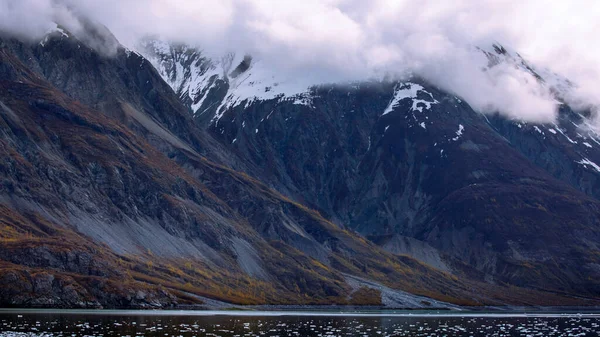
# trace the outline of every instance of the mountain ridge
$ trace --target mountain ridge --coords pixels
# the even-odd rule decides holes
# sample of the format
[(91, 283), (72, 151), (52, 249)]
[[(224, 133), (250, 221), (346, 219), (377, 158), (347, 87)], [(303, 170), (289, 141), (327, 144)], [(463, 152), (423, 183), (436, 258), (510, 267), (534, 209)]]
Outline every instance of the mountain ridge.
[[(487, 220), (498, 224), (498, 229), (511, 222), (518, 232), (527, 231), (527, 227), (518, 228), (517, 224), (527, 222), (534, 226), (546, 220), (528, 215), (519, 205), (536, 205), (547, 212), (564, 212), (554, 222), (563, 228), (556, 233), (573, 232), (580, 222), (596, 234), (598, 221), (596, 201), (579, 194), (575, 189), (594, 197), (595, 188), (590, 187), (598, 154), (593, 144), (597, 136), (581, 128), (586, 118), (562, 104), (556, 123), (548, 125), (522, 122), (493, 115), (489, 117), (475, 112), (464, 101), (421, 80), (398, 83), (366, 83), (342, 87), (324, 85), (310, 88), (311, 103), (299, 105), (285, 96), (263, 99), (250, 97), (233, 106), (218, 105), (221, 110), (194, 116), (198, 125), (207, 129), (218, 139), (261, 167), (262, 171), (252, 173), (290, 197), (317, 209), (340, 225), (356, 230), (382, 245), (398, 252), (418, 255), (423, 250), (429, 263), (444, 268), (443, 256), (448, 254), (483, 271), (491, 282), (497, 278), (496, 270), (506, 270), (529, 260), (526, 246), (517, 247), (506, 235), (498, 232), (476, 234)], [(478, 195), (474, 187), (486, 181), (492, 183), (481, 192), (493, 201), (504, 188), (523, 199), (505, 200), (502, 206), (512, 207), (517, 218), (504, 218), (500, 210), (488, 210), (495, 214), (475, 216), (474, 233), (463, 232), (454, 247), (445, 243), (453, 234), (433, 234), (449, 219), (458, 224), (465, 221), (452, 214), (438, 216), (453, 195), (443, 196), (456, 188), (457, 195)], [(493, 64), (505, 59), (537, 79), (542, 77), (519, 55), (513, 56), (505, 48), (495, 45), (493, 49), (484, 52)], [(469, 235), (481, 235), (489, 246), (495, 240), (505, 259), (512, 260), (508, 265), (498, 266), (498, 253), (481, 246), (482, 251), (457, 254), (469, 241)], [(587, 215), (570, 220), (566, 210), (574, 205), (568, 198), (587, 204), (580, 210)], [(361, 191), (360, 176), (380, 182), (381, 188)], [(561, 268), (552, 272), (570, 280), (581, 272), (574, 267), (566, 275)], [(539, 144), (546, 139), (546, 129), (552, 137), (544, 148), (525, 140), (533, 136)], [(210, 97), (210, 91), (199, 91), (205, 101), (220, 101), (223, 96)], [(549, 200), (570, 205), (561, 210), (551, 210)], [(508, 271), (510, 283), (528, 271)], [(596, 251), (594, 240), (572, 239), (587, 242), (581, 246)], [(454, 184), (448, 173), (439, 170), (436, 166), (451, 170), (459, 185)], [(590, 262), (585, 272), (595, 276), (595, 262)], [(373, 208), (374, 213), (353, 211), (366, 205)], [(465, 205), (448, 212), (467, 215), (458, 209), (473, 209)], [(404, 178), (389, 176), (394, 170), (408, 177)], [(451, 159), (454, 155), (478, 170)], [(590, 289), (594, 283), (583, 282), (580, 289)], [(408, 247), (407, 240), (420, 247), (417, 251)], [(556, 158), (565, 154), (571, 158), (566, 161)], [(455, 186), (444, 190), (437, 187), (448, 184)], [(419, 189), (428, 184), (429, 193)], [(555, 155), (545, 155), (550, 147)], [(425, 179), (422, 175), (424, 170), (430, 171)], [(491, 239), (498, 234), (506, 239)], [(559, 195), (573, 195), (561, 200)], [(494, 150), (506, 159), (493, 155)], [(366, 204), (361, 198), (372, 198)], [(571, 281), (560, 281), (558, 287)], [(547, 243), (559, 240), (547, 238)], [(564, 174), (566, 166), (571, 175)]]
[[(386, 162), (384, 158), (405, 158), (386, 138), (386, 127), (398, 128), (399, 111), (413, 111), (410, 129), (422, 129), (418, 123), (426, 122), (427, 104), (400, 99), (387, 115), (371, 118), (385, 110), (395, 92), (392, 84), (372, 87), (369, 83), (356, 86), (357, 95), (325, 87), (311, 89), (317, 94), (311, 104), (295, 104), (293, 99), (276, 102), (255, 100), (245, 105), (234, 105), (223, 113), (218, 124), (195, 118), (185, 104), (192, 104), (166, 84), (155, 69), (140, 55), (119, 47), (115, 56), (102, 55), (69, 33), (52, 33), (43, 44), (29, 44), (14, 40), (0, 40), (0, 98), (3, 156), (10, 159), (1, 166), (3, 225), (0, 254), (5, 284), (12, 284), (0, 297), (5, 305), (88, 307), (163, 307), (182, 304), (201, 305), (204, 297), (240, 304), (382, 304), (383, 294), (372, 283), (418, 295), (394, 306), (425, 307), (454, 304), (518, 304), (597, 303), (593, 283), (581, 284), (580, 275), (558, 274), (558, 279), (545, 285), (522, 270), (490, 280), (490, 271), (415, 233), (405, 235), (418, 250), (429, 247), (441, 271), (406, 255), (391, 254), (358, 234), (369, 234), (374, 242), (402, 233), (386, 231), (374, 237), (355, 223), (377, 231), (377, 226), (390, 227), (359, 207), (380, 204), (351, 196), (357, 191), (368, 199), (386, 199), (388, 192), (355, 179), (356, 174), (379, 177), (373, 182), (386, 182), (395, 162)], [(365, 120), (352, 113), (344, 124), (349, 136), (341, 139), (331, 119), (351, 106), (361, 107)], [(451, 122), (451, 136), (474, 141), (459, 143), (468, 150), (478, 146), (466, 123), (463, 130)], [(430, 95), (415, 93), (425, 101), (456, 102), (450, 97), (421, 82)], [(406, 209), (411, 210), (426, 198), (405, 188), (410, 195)], [(389, 180), (390, 191), (399, 190), (406, 182)], [(292, 117), (295, 127), (290, 130), (279, 127)], [(469, 115), (477, 128), (484, 128), (481, 118)], [(412, 166), (421, 147), (411, 147)], [(379, 160), (358, 160), (364, 153)], [(339, 212), (341, 208), (356, 209), (356, 214)], [(289, 144), (277, 149), (281, 139), (288, 139)], [(22, 288), (13, 284), (16, 279), (24, 279)], [(91, 250), (79, 253), (79, 244)], [(373, 130), (362, 130), (359, 125), (369, 125)], [(331, 186), (330, 195), (320, 194)], [(589, 239), (598, 234), (590, 229)]]
[[(2, 64), (14, 66), (12, 81), (3, 83), (8, 88), (3, 98), (3, 115), (10, 123), (7, 144), (26, 141), (33, 134), (42, 139), (47, 138), (44, 134), (49, 132), (51, 143), (59, 145), (58, 149), (51, 145), (46, 152), (57, 158), (66, 154), (68, 171), (43, 163), (49, 159), (38, 160), (32, 165), (39, 170), (50, 170), (59, 180), (47, 175), (42, 181), (66, 185), (67, 190), (58, 194), (59, 198), (53, 198), (39, 191), (33, 201), (44, 216), (59, 222), (58, 227), (63, 227), (91, 236), (92, 241), (99, 241), (108, 246), (114, 257), (111, 261), (120, 261), (133, 269), (128, 272), (124, 269), (122, 273), (133, 278), (127, 282), (136, 285), (150, 284), (154, 287), (168, 287), (185, 300), (190, 301), (190, 296), (181, 296), (182, 291), (215, 297), (237, 303), (283, 303), (295, 297), (287, 290), (274, 291), (267, 300), (261, 297), (272, 291), (268, 282), (260, 281), (261, 278), (271, 278), (270, 283), (292, 282), (287, 286), (296, 286), (312, 295), (308, 299), (296, 298), (293, 303), (319, 303), (318, 296), (328, 296), (327, 292), (341, 298), (326, 300), (346, 304), (346, 296), (341, 293), (349, 291), (338, 271), (333, 273), (326, 267), (284, 243), (263, 241), (238, 213), (217, 197), (210, 189), (219, 189), (220, 194), (229, 198), (238, 198), (239, 193), (249, 193), (246, 186), (253, 187), (252, 198), (257, 206), (270, 199), (276, 212), (271, 215), (275, 220), (278, 216), (277, 208), (284, 206), (287, 221), (291, 224), (304, 221), (296, 230), (315, 231), (311, 234), (304, 233), (310, 246), (318, 247), (323, 240), (346, 240), (335, 245), (341, 248), (349, 244), (358, 245), (353, 248), (344, 248), (348, 253), (357, 248), (363, 249), (362, 255), (367, 257), (373, 253), (361, 246), (369, 247), (366, 241), (357, 241), (357, 237), (344, 233), (312, 211), (288, 201), (249, 177), (210, 162), (185, 148), (176, 150), (178, 156), (184, 156), (187, 165), (197, 172), (208, 172), (212, 177), (208, 180), (213, 186), (208, 189), (168, 159), (161, 159), (163, 155), (126, 127), (116, 124), (119, 119), (101, 114), (93, 117), (94, 112), (86, 112), (86, 106), (73, 101), (42, 81), (39, 75), (29, 72), (5, 47), (2, 51)], [(164, 244), (176, 238), (181, 230), (185, 232), (202, 230), (202, 233), (184, 235), (198, 235), (206, 244), (195, 243), (197, 247), (205, 247), (201, 255), (224, 255), (221, 263), (204, 258), (189, 261), (181, 260), (185, 255), (186, 240)], [(169, 213), (160, 216), (160, 226), (155, 225), (148, 229), (137, 230), (136, 240), (143, 250), (137, 250), (128, 240), (127, 227), (149, 226), (148, 221), (143, 221), (140, 215), (148, 216), (161, 209)], [(291, 278), (273, 277), (271, 273), (289, 272), (306, 274), (310, 270), (317, 273), (304, 275), (303, 282), (324, 282), (320, 286), (309, 288), (306, 283), (299, 285)], [(73, 184), (66, 176), (69, 171), (78, 172), (85, 168), (78, 180), (86, 182), (92, 177), (91, 185), (82, 191), (72, 190)], [(177, 297), (172, 294), (154, 304), (142, 297), (137, 304), (134, 295), (131, 305), (168, 305), (177, 301)], [(269, 266), (269, 275), (265, 275), (266, 264), (259, 262), (278, 251), (288, 257)], [(59, 304), (55, 305), (92, 305), (119, 306), (114, 302), (101, 298), (94, 301)], [(46, 268), (60, 271), (67, 267), (47, 265), (44, 260), (29, 262), (26, 268)], [(17, 163), (23, 162), (23, 168), (3, 170), (6, 177), (12, 180), (16, 173), (28, 166), (31, 159), (22, 158), (21, 154)], [(346, 261), (346, 257), (341, 255), (333, 258), (347, 272), (362, 273)], [(194, 267), (183, 268), (189, 263), (204, 265), (200, 276), (206, 284), (198, 289), (198, 275), (194, 275)], [(9, 205), (20, 212), (26, 212), (27, 206), (17, 200), (13, 190)], [(29, 240), (18, 230), (5, 242), (22, 244), (22, 240)], [(131, 197), (139, 198), (140, 193), (148, 193), (150, 204), (144, 205)], [(205, 221), (206, 216), (221, 222), (220, 228), (213, 227)], [(159, 198), (152, 190), (157, 188), (168, 192), (171, 196)], [(245, 285), (254, 283), (254, 290), (230, 284), (243, 281)], [(168, 284), (174, 279), (183, 278), (189, 281), (176, 286)], [(16, 149), (16, 153), (28, 153), (36, 148), (24, 147)], [(161, 235), (159, 245), (150, 241), (149, 235)], [(57, 201), (51, 213), (47, 209), (47, 201)], [(221, 276), (227, 269), (235, 271), (228, 275), (228, 281)], [(229, 287), (230, 295), (221, 293), (220, 287)], [(153, 183), (159, 171), (167, 175)], [(96, 201), (92, 201), (86, 194), (96, 192)], [(44, 128), (36, 132), (30, 128), (36, 124)], [(26, 199), (32, 198), (26, 189), (21, 192)], [(13, 305), (23, 305), (27, 304), (14, 298)], [(320, 295), (316, 295), (311, 292), (330, 288)], [(185, 213), (197, 214), (197, 220), (191, 219)], [(228, 245), (222, 240), (232, 235), (232, 240)], [(249, 207), (246, 216), (258, 213)], [(23, 122), (23, 118), (32, 118), (38, 122)], [(43, 48), (53, 48), (51, 39)], [(236, 229), (221, 227), (228, 222)], [(206, 207), (202, 213), (195, 209), (202, 205)], [(106, 206), (98, 205), (99, 200), (108, 202)], [(260, 247), (261, 257), (257, 255), (255, 247)], [(12, 186), (21, 186), (21, 182), (13, 181)], [(151, 170), (135, 168), (141, 164)], [(30, 176), (26, 181), (33, 182), (38, 180)], [(74, 191), (80, 200), (72, 200)], [(21, 256), (17, 251), (11, 250), (15, 257)], [(22, 70), (26, 77), (21, 77), (18, 73)], [(10, 297), (5, 297), (3, 301), (13, 301)], [(252, 204), (247, 202), (242, 205), (246, 208)], [(49, 305), (59, 299), (54, 299), (45, 304)], [(105, 157), (110, 153), (116, 158)], [(301, 260), (301, 266), (293, 266)], [(200, 180), (208, 179), (201, 174)], [(126, 230), (111, 234), (115, 230)], [(170, 261), (175, 257), (179, 262)], [(381, 262), (373, 261), (376, 266)], [(215, 252), (224, 249), (224, 253)]]

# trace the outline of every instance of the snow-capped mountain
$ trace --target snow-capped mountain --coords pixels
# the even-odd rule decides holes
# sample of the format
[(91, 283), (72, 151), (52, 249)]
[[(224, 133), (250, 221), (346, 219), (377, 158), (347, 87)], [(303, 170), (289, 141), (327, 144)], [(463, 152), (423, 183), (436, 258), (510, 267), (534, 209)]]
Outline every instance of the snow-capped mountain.
[[(108, 55), (101, 41), (91, 45), (67, 31), (55, 29), (38, 43), (0, 38), (0, 151), (4, 159), (0, 167), (0, 305), (47, 307), (126, 307), (151, 308), (190, 305), (201, 308), (221, 300), (225, 306), (249, 304), (307, 304), (384, 305), (399, 307), (450, 307), (461, 298), (470, 298), (460, 280), (409, 257), (393, 255), (351, 231), (344, 230), (305, 205), (292, 200), (256, 178), (237, 169), (259, 172), (257, 166), (215, 139), (210, 133), (196, 126), (188, 109), (146, 58), (121, 46)], [(375, 288), (386, 287), (385, 294)]]
[[(499, 45), (478, 49), (488, 57), (490, 69), (501, 64), (524, 72), (550, 89), (561, 103), (556, 122), (539, 124), (476, 112), (462, 99), (418, 78), (398, 82), (368, 81), (345, 86), (323, 85), (310, 88), (308, 92), (309, 104), (295, 104), (296, 91), (287, 96), (284, 90), (273, 96), (234, 96), (224, 84), (221, 95), (205, 95), (215, 90), (214, 83), (195, 85), (191, 96), (189, 88), (173, 87), (180, 95), (194, 97), (190, 102), (201, 102), (202, 108), (192, 107), (197, 124), (209, 130), (213, 136), (257, 167), (246, 173), (257, 177), (295, 200), (308, 204), (338, 224), (355, 230), (392, 252), (410, 255), (442, 270), (452, 270), (457, 262), (471, 265), (489, 281), (520, 283), (526, 273), (523, 264), (535, 265), (535, 269), (567, 279), (578, 273), (566, 265), (552, 266), (547, 263), (554, 258), (567, 262), (572, 256), (555, 234), (569, 232), (567, 241), (586, 246), (585, 250), (594, 250), (596, 246), (568, 228), (584, 224), (593, 233), (598, 233), (599, 218), (593, 214), (600, 195), (600, 138), (585, 127), (589, 116), (572, 110), (561, 98), (574, 86), (569, 81), (547, 70), (537, 69), (518, 54)], [(182, 70), (160, 71), (166, 79), (187, 71), (170, 48), (171, 54), (162, 53), (161, 61), (152, 61), (159, 68)], [(228, 82), (228, 72), (214, 70), (213, 78)], [(596, 273), (594, 264), (583, 267), (588, 273)], [(242, 58), (237, 58), (242, 71), (247, 68)], [(544, 226), (548, 232), (540, 236), (539, 227)], [(226, 97), (234, 97), (227, 103)]]
[(297, 79), (285, 78), (276, 74), (268, 65), (247, 55), (239, 53), (230, 53), (216, 59), (207, 58), (201, 50), (180, 44), (170, 44), (163, 41), (152, 39), (148, 39), (141, 43), (138, 49), (155, 67), (170, 86), (179, 94), (183, 101), (188, 103), (195, 116), (211, 115), (211, 122), (218, 122), (224, 111), (240, 104), (247, 106), (254, 101), (260, 101), (277, 99), (290, 100), (297, 104), (310, 104), (310, 90), (309, 85)]
[[(148, 39), (138, 48), (149, 59), (165, 80), (180, 96), (183, 102), (190, 106), (194, 116), (201, 120), (208, 120), (212, 123), (217, 123), (226, 111), (242, 104), (247, 108), (254, 102), (273, 100), (311, 106), (315, 87), (282, 81), (267, 65), (254, 61), (250, 55), (229, 54), (217, 60), (206, 57), (199, 49), (184, 45), (168, 43), (160, 40)], [(546, 125), (538, 125), (517, 120), (511, 123), (526, 132), (534, 131), (544, 139), (547, 135), (556, 135), (564, 137), (563, 141), (579, 145), (574, 161), (580, 163), (585, 162), (584, 167), (594, 168), (595, 162), (587, 157), (592, 148), (599, 143), (600, 138), (590, 127), (589, 117), (572, 111), (567, 107), (562, 107), (557, 122)], [(510, 50), (499, 44), (493, 44), (487, 47), (477, 47), (489, 60), (489, 68), (502, 64), (507, 64), (536, 78), (554, 94), (557, 100), (564, 103), (564, 97), (568, 95), (575, 85), (571, 81), (547, 69), (538, 68), (528, 62), (517, 52)], [(432, 96), (430, 102), (417, 97), (418, 92), (429, 94), (420, 86), (408, 82), (396, 84), (394, 96), (383, 114), (389, 113), (402, 99), (412, 99), (413, 111), (421, 112), (437, 102)], [(412, 118), (421, 128), (426, 128), (426, 120), (419, 121), (413, 113)]]
[[(214, 59), (193, 48), (148, 40), (137, 53), (123, 47), (102, 27), (92, 27), (84, 40), (58, 26), (36, 43), (0, 37), (0, 150), (4, 159), (0, 167), (0, 305), (92, 307), (152, 307), (207, 304), (215, 299), (234, 304), (304, 304), (387, 305), (395, 307), (452, 307), (456, 304), (479, 305), (514, 304), (600, 304), (600, 226), (600, 139), (583, 131), (586, 117), (563, 104), (555, 124), (536, 124), (476, 113), (466, 101), (417, 77), (399, 81), (366, 81), (343, 85), (312, 85), (274, 73), (266, 62), (246, 55), (231, 54)], [(492, 62), (508, 62), (548, 82), (547, 74), (527, 65), (518, 55), (499, 47), (487, 51)]]
[[(565, 161), (582, 165), (585, 170), (594, 173), (600, 172), (597, 168), (596, 162), (600, 161), (598, 150), (600, 143), (600, 136), (591, 125), (593, 121), (589, 111), (573, 111), (568, 105), (565, 100), (575, 88), (575, 84), (564, 77), (548, 69), (539, 68), (531, 64), (515, 51), (509, 51), (504, 47), (496, 44), (492, 46), (492, 50), (482, 50), (490, 60), (490, 67), (502, 63), (511, 65), (534, 76), (543, 86), (547, 87), (560, 104), (556, 121), (551, 123), (540, 124), (518, 121), (508, 121), (496, 117), (492, 118), (494, 126), (504, 131), (506, 137), (535, 161), (558, 176), (565, 177), (566, 173), (561, 171), (566, 168), (557, 168), (557, 162)], [(563, 147), (561, 159), (553, 158), (547, 153), (539, 153), (535, 155), (530, 149), (526, 149), (531, 142), (531, 138), (535, 138), (541, 144), (548, 146), (559, 144)], [(570, 172), (571, 175), (579, 176), (577, 185), (580, 189), (585, 190), (597, 197), (600, 195), (596, 192), (592, 192), (587, 186), (590, 180), (596, 181), (593, 175)], [(506, 128), (518, 129), (518, 132), (509, 132)], [(528, 142), (525, 138), (530, 138)]]
[(493, 44), (487, 48), (477, 47), (478, 50), (485, 54), (489, 61), (488, 67), (490, 68), (502, 64), (507, 64), (526, 73), (530, 74), (534, 77), (550, 90), (558, 100), (563, 100), (566, 95), (574, 88), (574, 84), (566, 78), (554, 72), (547, 68), (541, 68), (537, 67), (526, 60), (516, 51), (507, 49), (507, 48), (499, 44)]

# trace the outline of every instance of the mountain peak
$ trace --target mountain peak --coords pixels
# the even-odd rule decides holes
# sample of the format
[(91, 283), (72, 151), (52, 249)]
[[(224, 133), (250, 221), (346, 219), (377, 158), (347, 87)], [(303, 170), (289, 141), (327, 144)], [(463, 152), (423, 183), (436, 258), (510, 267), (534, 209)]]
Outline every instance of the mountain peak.
[(48, 41), (55, 38), (60, 39), (66, 39), (79, 42), (88, 47), (105, 56), (115, 56), (119, 48), (123, 48), (117, 39), (107, 27), (99, 23), (89, 19), (79, 18), (78, 22), (65, 25), (60, 23), (53, 22), (51, 27), (47, 31), (41, 39), (40, 44), (45, 47)]
[(145, 39), (138, 49), (155, 67), (166, 81), (185, 101), (189, 102), (194, 115), (210, 115), (213, 122), (217, 122), (225, 109), (231, 108), (243, 103), (247, 105), (257, 100), (287, 99), (304, 105), (310, 95), (310, 84), (303, 84), (302, 80), (283, 77), (275, 72), (273, 68), (248, 54), (234, 53), (228, 53), (219, 58), (210, 58), (199, 49), (186, 45), (170, 43), (154, 39)]

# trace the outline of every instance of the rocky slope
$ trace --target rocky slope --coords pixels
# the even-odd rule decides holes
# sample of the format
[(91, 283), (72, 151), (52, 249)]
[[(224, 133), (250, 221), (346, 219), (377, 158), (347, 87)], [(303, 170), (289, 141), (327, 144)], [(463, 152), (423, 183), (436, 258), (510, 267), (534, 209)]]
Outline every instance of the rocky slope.
[[(30, 44), (7, 38), (0, 39), (0, 148), (4, 159), (0, 167), (0, 201), (1, 205), (0, 262), (2, 288), (0, 302), (7, 306), (94, 307), (160, 307), (183, 304), (201, 304), (206, 297), (237, 304), (380, 304), (392, 297), (396, 306), (445, 306), (441, 301), (463, 304), (533, 303), (542, 297), (538, 291), (484, 283), (475, 271), (451, 274), (409, 257), (391, 254), (351, 231), (245, 173), (231, 168), (258, 169), (258, 165), (228, 148), (194, 123), (189, 111), (146, 59), (117, 45), (111, 53), (96, 46), (115, 46), (105, 33), (95, 45), (59, 29), (39, 43)], [(584, 300), (547, 293), (543, 303), (580, 302)], [(407, 293), (433, 298), (411, 297)]]
[[(159, 59), (150, 54), (151, 61), (121, 46), (104, 27), (89, 24), (85, 36), (76, 36), (59, 27), (36, 44), (0, 37), (0, 150), (4, 159), (0, 165), (0, 301), (2, 305), (68, 307), (160, 307), (184, 304), (199, 305), (207, 298), (238, 304), (386, 304), (410, 307), (444, 306), (448, 304), (595, 304), (598, 297), (598, 200), (581, 192), (507, 141), (499, 130), (502, 125), (486, 119), (457, 98), (418, 80), (408, 83), (364, 83), (346, 87), (305, 88), (294, 82), (279, 83), (249, 57), (230, 55), (215, 63), (192, 49), (168, 46)], [(594, 165), (575, 164), (586, 170)]]
[[(141, 49), (189, 107), (197, 124), (242, 158), (258, 167), (249, 172), (292, 199), (314, 208), (338, 225), (357, 231), (390, 252), (410, 255), (436, 268), (456, 273), (466, 272), (465, 265), (473, 269), (489, 284), (508, 284), (563, 293), (573, 293), (594, 297), (598, 296), (600, 207), (597, 184), (600, 167), (599, 137), (585, 127), (586, 117), (563, 104), (556, 124), (539, 125), (479, 114), (461, 99), (417, 78), (408, 81), (359, 83), (343, 86), (319, 86), (296, 91), (282, 85), (261, 66), (253, 66), (251, 59), (238, 57), (239, 66), (228, 67), (203, 57), (201, 52), (187, 47), (170, 46), (159, 42), (147, 42)], [(550, 85), (555, 85), (558, 93), (570, 84), (551, 74), (537, 71), (516, 54), (496, 45), (486, 52), (492, 65), (507, 61)]]

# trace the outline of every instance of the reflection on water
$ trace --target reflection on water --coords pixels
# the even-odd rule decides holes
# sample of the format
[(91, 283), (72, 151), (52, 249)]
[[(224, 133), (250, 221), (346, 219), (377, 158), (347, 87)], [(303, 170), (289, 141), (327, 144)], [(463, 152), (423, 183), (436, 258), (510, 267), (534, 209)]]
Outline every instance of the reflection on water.
[(225, 337), (242, 336), (403, 336), (599, 336), (600, 326), (600, 315), (592, 314), (551, 314), (528, 315), (524, 314), (486, 314), (392, 313), (372, 313), (366, 314), (317, 312), (230, 312), (116, 311), (0, 311), (0, 336), (221, 336)]

